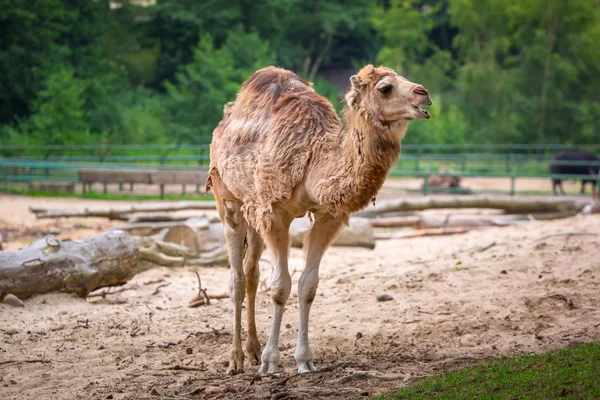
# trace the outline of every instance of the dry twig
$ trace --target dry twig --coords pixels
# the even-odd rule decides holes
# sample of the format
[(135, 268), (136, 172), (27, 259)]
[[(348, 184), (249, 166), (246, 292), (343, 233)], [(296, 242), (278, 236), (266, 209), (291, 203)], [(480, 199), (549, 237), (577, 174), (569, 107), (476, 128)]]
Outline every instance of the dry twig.
[(572, 236), (593, 236), (597, 237), (599, 235), (595, 233), (585, 232), (560, 232), (562, 233), (557, 233), (545, 235), (535, 240), (535, 242), (537, 242), (550, 238), (550, 237), (565, 236), (568, 238)]
[(29, 363), (44, 363), (44, 364), (53, 362), (51, 360), (41, 359), (30, 359), (28, 360), (16, 360), (0, 361), (0, 365), (5, 365), (5, 367), (16, 364)]
[(112, 295), (118, 294), (129, 290), (134, 290), (138, 289), (138, 285), (133, 285), (132, 287), (122, 288), (116, 290), (112, 292), (111, 293), (110, 288), (101, 292), (93, 294), (88, 295), (87, 298), (91, 298), (100, 297), (104, 300), (107, 296)]
[(161, 288), (169, 286), (171, 284), (169, 281), (168, 283), (162, 284), (156, 287), (154, 291), (150, 294), (153, 295), (157, 295), (160, 291)]

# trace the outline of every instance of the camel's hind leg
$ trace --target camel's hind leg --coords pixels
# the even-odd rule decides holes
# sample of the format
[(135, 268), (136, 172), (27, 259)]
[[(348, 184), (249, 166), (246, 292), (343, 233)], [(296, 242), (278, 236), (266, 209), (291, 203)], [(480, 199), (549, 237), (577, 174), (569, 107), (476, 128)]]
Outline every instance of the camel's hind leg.
[(310, 309), (315, 296), (319, 280), (319, 267), (321, 259), (325, 251), (340, 230), (347, 217), (335, 217), (330, 214), (319, 214), (315, 216), (315, 223), (309, 234), (305, 237), (304, 246), (306, 253), (306, 266), (299, 279), (298, 290), (300, 309), (300, 317), (298, 335), (298, 342), (295, 354), (299, 373), (315, 371), (316, 369), (313, 363), (313, 355), (309, 344), (308, 333), (308, 328)]
[(287, 301), (291, 290), (291, 277), (288, 268), (289, 236), (289, 226), (292, 219), (280, 216), (272, 217), (272, 227), (265, 236), (265, 240), (274, 257), (274, 266), (271, 278), (271, 291), (273, 303), (273, 316), (271, 330), (269, 338), (261, 357), (261, 366), (258, 372), (265, 373), (272, 373), (278, 371), (279, 367), (280, 353), (278, 344), (279, 340), (280, 328), (285, 307)]
[(264, 243), (261, 237), (252, 227), (247, 227), (247, 249), (246, 256), (244, 260), (244, 269), (246, 280), (247, 312), (247, 337), (245, 345), (246, 352), (252, 365), (257, 365), (260, 360), (260, 344), (258, 340), (255, 321), (255, 299), (259, 280), (260, 272), (258, 266), (258, 262), (261, 256), (264, 247)]
[(230, 295), (234, 308), (234, 323), (233, 342), (229, 358), (229, 365), (227, 369), (227, 374), (231, 375), (243, 372), (244, 356), (241, 341), (241, 311), (244, 298), (245, 288), (245, 279), (242, 261), (247, 224), (241, 213), (239, 202), (232, 200), (221, 201), (215, 190), (215, 195), (217, 202), (217, 207), (224, 226), (225, 236), (231, 267), (230, 290)]

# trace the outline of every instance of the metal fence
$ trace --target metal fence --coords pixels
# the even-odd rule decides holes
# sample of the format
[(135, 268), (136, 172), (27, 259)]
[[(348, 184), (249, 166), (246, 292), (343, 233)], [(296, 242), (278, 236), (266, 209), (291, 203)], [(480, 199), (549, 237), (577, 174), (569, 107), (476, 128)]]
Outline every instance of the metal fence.
[[(174, 145), (170, 146), (154, 145), (72, 146), (14, 146), (0, 145), (0, 180), (4, 189), (8, 188), (12, 182), (47, 181), (63, 181), (78, 182), (77, 170), (84, 168), (109, 169), (164, 169), (168, 168), (197, 170), (207, 168), (209, 161), (209, 145)], [(598, 179), (598, 176), (580, 175), (551, 175), (550, 170), (551, 158), (559, 151), (578, 148), (600, 153), (600, 145), (571, 146), (563, 145), (489, 145), (485, 144), (467, 145), (407, 145), (402, 145), (402, 153), (397, 163), (389, 174), (394, 177), (418, 178), (423, 179), (422, 191), (427, 193), (434, 189), (427, 186), (428, 177), (435, 174), (440, 175), (441, 167), (450, 168), (454, 175), (462, 177), (501, 178), (510, 179), (510, 188), (504, 192), (515, 194), (515, 183), (516, 179), (533, 178), (550, 179), (554, 178), (569, 179)], [(556, 165), (582, 165), (592, 167), (600, 166), (598, 162), (580, 161), (559, 161)]]

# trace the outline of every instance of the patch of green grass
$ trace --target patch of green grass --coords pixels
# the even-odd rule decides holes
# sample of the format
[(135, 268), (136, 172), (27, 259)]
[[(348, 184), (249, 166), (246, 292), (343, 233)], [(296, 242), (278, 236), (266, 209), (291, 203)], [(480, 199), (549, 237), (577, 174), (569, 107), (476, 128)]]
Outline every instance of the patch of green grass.
[[(90, 199), (124, 201), (156, 200), (161, 198), (158, 194), (153, 195), (110, 193), (106, 194), (89, 190), (86, 194), (76, 193), (68, 193), (52, 191), (43, 191), (24, 189), (9, 188), (6, 192), (17, 195), (36, 197), (50, 197), (71, 198)], [(183, 195), (165, 194), (165, 200), (191, 201), (196, 200), (214, 200), (213, 195), (201, 195), (195, 194)]]
[(568, 398), (573, 399), (600, 399), (600, 343), (574, 346), (542, 355), (531, 355), (485, 361), (471, 367), (447, 372), (424, 379), (417, 383), (393, 393), (384, 394), (375, 398), (379, 400), (390, 399), (540, 399)]

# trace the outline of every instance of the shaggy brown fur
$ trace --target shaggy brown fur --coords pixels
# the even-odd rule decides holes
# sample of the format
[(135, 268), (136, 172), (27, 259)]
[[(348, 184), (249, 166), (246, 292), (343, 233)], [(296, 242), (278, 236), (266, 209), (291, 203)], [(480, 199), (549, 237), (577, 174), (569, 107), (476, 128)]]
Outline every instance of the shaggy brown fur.
[(245, 220), (262, 234), (270, 229), (270, 220), (264, 216), (272, 212), (272, 204), (290, 199), (295, 188), (304, 180), (312, 201), (334, 215), (352, 213), (366, 206), (380, 189), (387, 173), (397, 159), (400, 151), (400, 142), (406, 131), (408, 119), (386, 122), (379, 117), (380, 102), (374, 90), (375, 84), (385, 77), (398, 77), (392, 69), (368, 66), (361, 70), (346, 97), (347, 105), (344, 110), (344, 128), (328, 100), (316, 93), (310, 84), (292, 72), (274, 67), (268, 67), (258, 71), (243, 85), (235, 102), (226, 104), (223, 119), (214, 132), (210, 151), (211, 167), (207, 189), (211, 188), (213, 180), (220, 179), (236, 198), (242, 201)]

